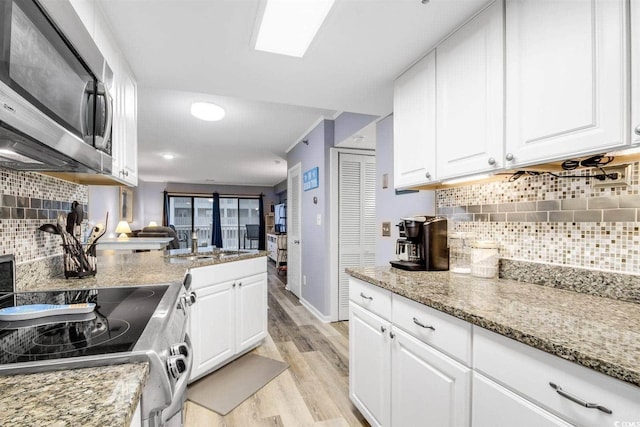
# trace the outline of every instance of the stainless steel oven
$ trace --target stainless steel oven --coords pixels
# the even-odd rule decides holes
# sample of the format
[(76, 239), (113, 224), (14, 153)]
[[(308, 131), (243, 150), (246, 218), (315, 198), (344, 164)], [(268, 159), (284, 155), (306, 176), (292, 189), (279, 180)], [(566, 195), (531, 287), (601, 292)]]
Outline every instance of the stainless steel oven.
[[(0, 0), (0, 107), (0, 165), (11, 168), (37, 170), (66, 169), (61, 160), (37, 155), (37, 148), (51, 148), (95, 171), (103, 171), (111, 153), (112, 100), (107, 87), (113, 75), (104, 59), (95, 61), (95, 55), (81, 55), (77, 47), (71, 43), (43, 6), (35, 0)], [(69, 169), (74, 170), (78, 166), (68, 165)], [(101, 157), (96, 151), (106, 154)]]
[[(192, 364), (191, 342), (187, 333), (187, 325), (190, 307), (195, 301), (195, 294), (189, 293), (190, 275), (181, 283), (73, 290), (28, 292), (7, 292), (0, 295), (0, 303), (10, 307), (29, 304), (58, 304), (95, 303), (93, 312), (84, 314), (58, 315), (36, 319), (12, 321), (0, 320), (0, 375), (6, 375), (146, 361), (150, 364), (150, 375), (144, 387), (140, 404), (144, 426), (152, 427), (181, 424), (183, 406)], [(0, 264), (0, 271), (10, 271), (8, 258)], [(6, 280), (10, 275), (0, 275)]]

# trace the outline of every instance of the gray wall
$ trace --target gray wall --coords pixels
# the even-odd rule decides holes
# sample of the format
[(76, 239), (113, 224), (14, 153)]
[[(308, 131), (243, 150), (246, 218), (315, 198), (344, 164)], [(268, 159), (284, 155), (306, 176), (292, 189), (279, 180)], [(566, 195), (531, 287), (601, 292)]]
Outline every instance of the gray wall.
[[(418, 214), (435, 215), (435, 191), (420, 191), (415, 193), (396, 195), (394, 190), (393, 169), (393, 118), (391, 114), (377, 123), (376, 167), (377, 183), (376, 200), (378, 236), (376, 246), (376, 265), (387, 265), (390, 260), (395, 258), (395, 243), (398, 237), (398, 229), (395, 225), (401, 217)], [(390, 237), (381, 237), (382, 224), (386, 220), (392, 224)], [(382, 189), (383, 174), (388, 174), (389, 180), (389, 185), (387, 189)]]
[(335, 133), (334, 142), (339, 143), (352, 136), (363, 128), (377, 119), (377, 116), (356, 113), (344, 112), (335, 119)]
[[(308, 144), (298, 143), (288, 154), (287, 160), (289, 169), (301, 162), (301, 172), (303, 173), (317, 166), (319, 170), (319, 187), (309, 191), (302, 191), (301, 206), (301, 271), (306, 280), (306, 286), (302, 281), (301, 292), (301, 297), (323, 314), (328, 316), (330, 312), (329, 259), (328, 255), (329, 235), (328, 218), (327, 214), (329, 210), (328, 202), (329, 184), (328, 167), (329, 149), (334, 143), (334, 121), (325, 120), (302, 139), (308, 140)], [(316, 224), (317, 214), (321, 214), (321, 225)], [(317, 204), (312, 203), (314, 195), (318, 200)]]

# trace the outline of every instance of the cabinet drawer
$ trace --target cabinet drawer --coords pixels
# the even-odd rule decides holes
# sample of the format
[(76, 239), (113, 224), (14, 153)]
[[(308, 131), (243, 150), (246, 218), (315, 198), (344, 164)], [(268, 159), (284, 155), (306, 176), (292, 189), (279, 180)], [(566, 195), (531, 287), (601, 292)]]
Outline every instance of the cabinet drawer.
[(388, 320), (391, 320), (391, 293), (390, 291), (360, 280), (353, 278), (349, 278), (349, 294), (350, 300), (359, 305)]
[(469, 366), (471, 362), (471, 325), (467, 322), (401, 296), (393, 294), (392, 317), (394, 325), (403, 329), (415, 337), (425, 342)]
[[(474, 327), (474, 343), (473, 352), (475, 369), (496, 380), (508, 388), (545, 407), (552, 412), (574, 424), (586, 427), (620, 426), (624, 422), (640, 422), (640, 388), (510, 339), (478, 327)], [(586, 408), (562, 396), (549, 384), (554, 383), (564, 391), (586, 402), (598, 404), (611, 410), (611, 415), (594, 408)]]
[(192, 276), (192, 289), (198, 289), (215, 284), (250, 276), (266, 272), (267, 268), (266, 261), (266, 257), (253, 258), (200, 267), (191, 268), (190, 272)]

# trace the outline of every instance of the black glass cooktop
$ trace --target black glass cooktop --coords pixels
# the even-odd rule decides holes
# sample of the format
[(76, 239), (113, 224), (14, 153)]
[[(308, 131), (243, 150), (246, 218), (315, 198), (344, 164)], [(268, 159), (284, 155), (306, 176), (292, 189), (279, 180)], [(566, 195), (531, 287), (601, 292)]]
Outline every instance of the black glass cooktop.
[(131, 351), (136, 343), (167, 289), (167, 285), (154, 286), (111, 288), (46, 292), (30, 292), (7, 294), (0, 294), (0, 308), (9, 306), (33, 304), (67, 304), (91, 302), (96, 304), (95, 311), (87, 314), (61, 315), (12, 322), (0, 321), (0, 363), (4, 364), (97, 355)]

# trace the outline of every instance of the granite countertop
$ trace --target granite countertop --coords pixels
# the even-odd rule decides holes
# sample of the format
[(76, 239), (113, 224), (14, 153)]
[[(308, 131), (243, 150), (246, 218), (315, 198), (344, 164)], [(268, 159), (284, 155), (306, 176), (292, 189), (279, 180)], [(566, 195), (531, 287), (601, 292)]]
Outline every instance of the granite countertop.
[(50, 426), (96, 426), (129, 427), (135, 409), (141, 397), (143, 386), (149, 373), (148, 363), (136, 363), (83, 369), (67, 370), (22, 375), (0, 376), (0, 425), (17, 427)]
[[(131, 253), (123, 251), (102, 251), (98, 255), (96, 276), (92, 277), (65, 279), (63, 276), (46, 280), (29, 281), (21, 280), (19, 275), (16, 286), (18, 291), (60, 290), (67, 289), (84, 289), (106, 287), (129, 286), (167, 283), (182, 281), (187, 269), (204, 266), (213, 265), (266, 256), (268, 252), (255, 250), (251, 251), (218, 251), (222, 255), (209, 258), (190, 259), (185, 256), (190, 252), (184, 249), (175, 250)], [(200, 254), (212, 253), (211, 248), (203, 247), (198, 250)]]
[[(140, 399), (149, 371), (148, 363), (131, 363), (92, 368), (65, 370), (23, 375), (0, 376), (0, 425), (23, 426), (47, 425), (58, 426), (129, 426), (133, 412)], [(194, 259), (173, 256), (188, 254), (188, 250), (174, 250), (131, 253), (119, 251), (104, 251), (98, 255), (98, 271), (96, 276), (82, 279), (58, 277), (45, 280), (31, 280), (17, 281), (17, 291), (33, 291), (99, 288), (121, 286), (147, 285), (182, 281), (187, 269), (266, 256), (266, 251), (223, 251), (221, 257)], [(211, 248), (201, 248), (200, 252), (211, 252)]]
[(447, 272), (408, 272), (389, 267), (370, 267), (347, 269), (347, 273), (354, 277), (378, 286), (456, 317), (555, 355), (640, 387), (640, 305), (546, 286), (501, 279), (485, 279)]

